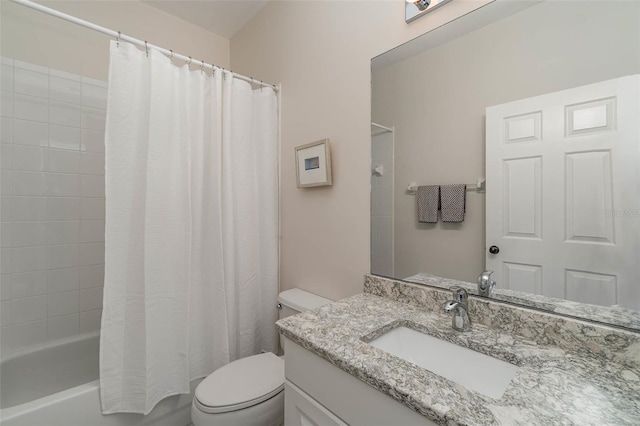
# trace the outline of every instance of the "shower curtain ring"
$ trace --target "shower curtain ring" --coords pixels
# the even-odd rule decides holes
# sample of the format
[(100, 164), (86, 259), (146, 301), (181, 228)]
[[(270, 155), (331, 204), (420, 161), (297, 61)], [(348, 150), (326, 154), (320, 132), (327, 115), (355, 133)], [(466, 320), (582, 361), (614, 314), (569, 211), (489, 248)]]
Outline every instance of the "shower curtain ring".
[(189, 60), (187, 64), (189, 66), (191, 65), (192, 61), (192, 57), (190, 56), (189, 55)]
[(203, 69), (205, 65), (204, 61), (201, 61), (201, 63), (200, 70), (202, 74), (203, 70)]
[(264, 86), (264, 84), (262, 80), (260, 82), (260, 89), (261, 93)]
[(169, 56), (170, 61), (171, 63), (174, 55), (174, 54), (173, 50), (170, 50), (170, 58)]
[(122, 32), (118, 31), (118, 35), (116, 40), (116, 44), (118, 48), (119, 46), (119, 44), (121, 33)]
[(146, 56), (148, 57), (149, 55), (147, 42), (145, 39), (145, 48)]

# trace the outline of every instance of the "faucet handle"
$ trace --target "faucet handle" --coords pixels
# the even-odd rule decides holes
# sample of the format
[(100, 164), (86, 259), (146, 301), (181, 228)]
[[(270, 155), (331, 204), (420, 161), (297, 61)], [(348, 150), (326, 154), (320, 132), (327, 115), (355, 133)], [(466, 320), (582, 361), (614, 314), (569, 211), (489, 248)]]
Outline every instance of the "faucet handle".
[(485, 297), (490, 297), (491, 292), (496, 283), (495, 281), (491, 279), (491, 275), (492, 275), (494, 271), (486, 270), (479, 276), (477, 280), (478, 290), (478, 295)]
[(468, 293), (463, 287), (459, 286), (454, 286), (450, 287), (451, 292), (452, 290), (453, 296), (453, 300), (456, 302), (462, 304), (465, 309), (467, 308), (468, 300)]

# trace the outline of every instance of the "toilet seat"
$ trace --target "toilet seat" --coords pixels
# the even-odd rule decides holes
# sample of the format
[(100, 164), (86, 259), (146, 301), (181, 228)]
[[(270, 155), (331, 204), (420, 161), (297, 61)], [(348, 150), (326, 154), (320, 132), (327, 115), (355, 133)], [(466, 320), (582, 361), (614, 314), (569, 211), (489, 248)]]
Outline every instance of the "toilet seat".
[(261, 403), (284, 391), (284, 361), (272, 353), (268, 352), (236, 360), (216, 370), (201, 382), (196, 389), (194, 403), (200, 411), (211, 414), (224, 413), (244, 409)]

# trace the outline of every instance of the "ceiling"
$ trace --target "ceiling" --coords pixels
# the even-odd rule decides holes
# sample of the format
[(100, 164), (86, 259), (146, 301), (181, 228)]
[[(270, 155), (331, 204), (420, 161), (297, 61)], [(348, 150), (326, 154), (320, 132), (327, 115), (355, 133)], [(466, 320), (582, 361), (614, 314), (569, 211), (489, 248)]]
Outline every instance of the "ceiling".
[(259, 1), (251, 0), (201, 0), (197, 1), (189, 0), (141, 0), (147, 4), (195, 25), (222, 36), (226, 38), (231, 38), (239, 30), (256, 14), (268, 3), (268, 0)]

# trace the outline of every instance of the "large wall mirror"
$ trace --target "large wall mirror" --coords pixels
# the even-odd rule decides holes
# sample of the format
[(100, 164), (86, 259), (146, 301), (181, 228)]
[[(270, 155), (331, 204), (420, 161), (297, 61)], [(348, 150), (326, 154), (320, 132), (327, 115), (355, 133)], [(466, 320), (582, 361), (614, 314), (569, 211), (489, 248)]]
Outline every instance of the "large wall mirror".
[[(474, 283), (484, 269), (494, 270), (495, 298), (624, 327), (640, 329), (640, 62), (640, 1), (564, 1), (522, 2), (495, 1), (372, 60), (372, 91), (371, 262), (372, 274), (432, 285), (450, 286), (450, 279)], [(437, 223), (419, 223), (415, 186), (466, 184), (463, 222), (443, 222), (439, 211)]]

